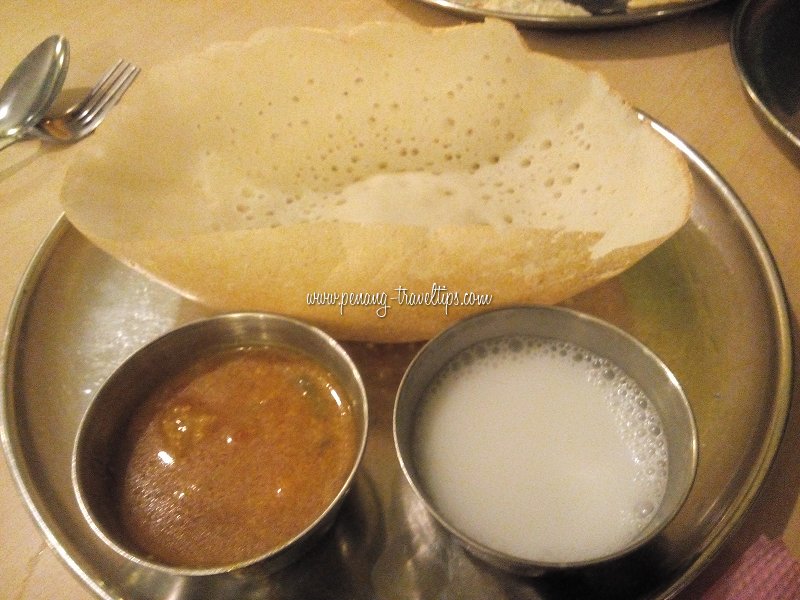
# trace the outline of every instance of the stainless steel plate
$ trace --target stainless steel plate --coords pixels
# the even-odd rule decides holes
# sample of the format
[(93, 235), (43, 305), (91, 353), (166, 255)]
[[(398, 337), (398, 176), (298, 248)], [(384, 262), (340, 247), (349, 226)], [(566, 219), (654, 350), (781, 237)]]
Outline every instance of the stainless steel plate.
[(744, 0), (739, 7), (733, 21), (731, 33), (731, 46), (734, 60), (744, 86), (752, 101), (771, 124), (794, 144), (800, 148), (800, 3), (795, 0)]
[(121, 564), (95, 539), (80, 514), (70, 484), (70, 453), (78, 424), (90, 398), (107, 375), (132, 351), (171, 327), (205, 314), (205, 310), (133, 271), (96, 249), (62, 218), (37, 253), (21, 285), (6, 331), (3, 371), (3, 444), (13, 475), (37, 523), (68, 566), (101, 598), (143, 599), (157, 596), (176, 599), (223, 598), (455, 598), (538, 599), (670, 598), (705, 566), (744, 515), (762, 482), (779, 444), (789, 409), (791, 370), (790, 327), (782, 288), (768, 249), (736, 195), (705, 161), (664, 128), (641, 117), (688, 156), (697, 185), (697, 199), (690, 222), (669, 241), (623, 275), (572, 300), (569, 305), (607, 319), (641, 339), (661, 357), (682, 382), (697, 419), (700, 457), (695, 487), (677, 517), (657, 539), (636, 554), (609, 565), (531, 580), (507, 575), (476, 562), (435, 525), (405, 482), (394, 453), (391, 418), (396, 386), (418, 346), (350, 344), (348, 348), (361, 369), (370, 399), (370, 433), (362, 469), (332, 531), (297, 564), (271, 576), (259, 570), (223, 575), (200, 589), (180, 579), (154, 590), (152, 573)]
[(720, 0), (451, 0), (418, 0), (424, 3), (470, 18), (496, 17), (512, 21), (521, 27), (532, 28), (575, 29), (590, 29), (614, 27), (647, 23), (687, 13), (714, 4)]

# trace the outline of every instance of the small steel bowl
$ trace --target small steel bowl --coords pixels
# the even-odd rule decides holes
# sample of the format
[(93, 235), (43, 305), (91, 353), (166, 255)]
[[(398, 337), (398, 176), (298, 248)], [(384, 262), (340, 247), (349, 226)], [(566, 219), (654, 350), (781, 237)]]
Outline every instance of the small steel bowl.
[[(494, 310), (465, 319), (440, 334), (425, 345), (410, 364), (400, 384), (395, 403), (393, 421), (395, 447), (404, 475), (419, 498), (438, 523), (475, 556), (501, 569), (526, 576), (538, 576), (548, 571), (586, 567), (617, 559), (647, 544), (671, 521), (687, 498), (695, 477), (698, 448), (696, 427), (690, 406), (676, 378), (652, 352), (630, 335), (599, 319), (565, 308), (537, 306), (527, 306)], [(636, 382), (659, 413), (668, 449), (667, 483), (664, 497), (651, 520), (628, 544), (614, 552), (574, 562), (551, 562), (510, 555), (475, 540), (453, 525), (447, 515), (437, 507), (415, 463), (414, 434), (427, 388), (446, 365), (465, 350), (481, 342), (497, 338), (523, 335), (571, 343), (612, 362)]]
[[(143, 347), (126, 360), (102, 385), (80, 423), (72, 455), (72, 480), (80, 510), (92, 529), (104, 544), (133, 565), (153, 569), (164, 577), (211, 576), (238, 570), (256, 564), (261, 571), (275, 571), (296, 559), (331, 526), (360, 464), (367, 438), (368, 412), (366, 393), (358, 370), (343, 348), (332, 338), (320, 330), (296, 320), (264, 313), (236, 313), (216, 316), (185, 325), (169, 332)], [(298, 350), (324, 366), (338, 379), (351, 403), (357, 427), (356, 453), (346, 480), (333, 500), (304, 531), (282, 545), (265, 553), (237, 563), (208, 568), (178, 567), (158, 562), (146, 556), (126, 539), (112, 490), (110, 462), (133, 411), (160, 383), (209, 353), (226, 348), (280, 346)]]

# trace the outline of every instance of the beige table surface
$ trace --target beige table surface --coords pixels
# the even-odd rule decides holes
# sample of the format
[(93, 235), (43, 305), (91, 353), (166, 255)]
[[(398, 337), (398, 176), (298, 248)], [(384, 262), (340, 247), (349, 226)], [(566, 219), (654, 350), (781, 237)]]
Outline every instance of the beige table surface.
[[(736, 190), (759, 225), (776, 258), (793, 308), (800, 306), (800, 247), (796, 234), (800, 220), (800, 152), (787, 144), (764, 125), (747, 99), (732, 62), (728, 41), (734, 2), (721, 2), (715, 6), (657, 24), (600, 32), (525, 32), (530, 45), (602, 72), (630, 102), (670, 127), (710, 161)], [(72, 56), (66, 90), (87, 87), (115, 58), (126, 57), (144, 68), (181, 53), (200, 49), (215, 41), (242, 39), (263, 26), (288, 23), (316, 26), (339, 26), (371, 20), (411, 20), (430, 25), (456, 24), (459, 19), (410, 0), (240, 0), (236, 1), (170, 0), (113, 2), (77, 0), (5, 0), (0, 25), (0, 78), (5, 77), (30, 48), (52, 33), (64, 33), (71, 42)], [(59, 215), (58, 191), (70, 150), (51, 151), (32, 141), (14, 145), (0, 153), (0, 320), (5, 318), (26, 264)], [(17, 599), (90, 599), (90, 594), (51, 551), (28, 514), (4, 461), (0, 461), (0, 598)], [(800, 557), (800, 409), (795, 402), (783, 444), (761, 494), (739, 530), (700, 578), (681, 598), (696, 598), (760, 534), (783, 538), (794, 555)]]

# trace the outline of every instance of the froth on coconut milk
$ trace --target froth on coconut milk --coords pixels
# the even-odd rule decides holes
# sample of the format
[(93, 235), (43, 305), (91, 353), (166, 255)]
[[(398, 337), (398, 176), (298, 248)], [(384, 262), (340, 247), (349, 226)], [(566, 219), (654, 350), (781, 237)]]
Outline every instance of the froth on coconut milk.
[(421, 481), (437, 511), (463, 535), (492, 549), (530, 561), (553, 563), (588, 561), (615, 553), (631, 542), (653, 517), (664, 496), (667, 478), (667, 444), (659, 415), (636, 382), (610, 361), (573, 344), (535, 337), (519, 336), (494, 339), (470, 347), (450, 362), (430, 385), (420, 405), (414, 433), (415, 460)]

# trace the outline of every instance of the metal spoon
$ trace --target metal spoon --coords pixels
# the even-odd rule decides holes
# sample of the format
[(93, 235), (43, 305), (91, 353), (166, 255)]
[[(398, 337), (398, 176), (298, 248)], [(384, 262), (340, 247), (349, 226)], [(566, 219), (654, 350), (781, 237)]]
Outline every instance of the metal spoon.
[(69, 44), (64, 36), (54, 35), (43, 41), (16, 67), (0, 90), (0, 149), (22, 138), (45, 114), (59, 93), (66, 75), (69, 58)]

